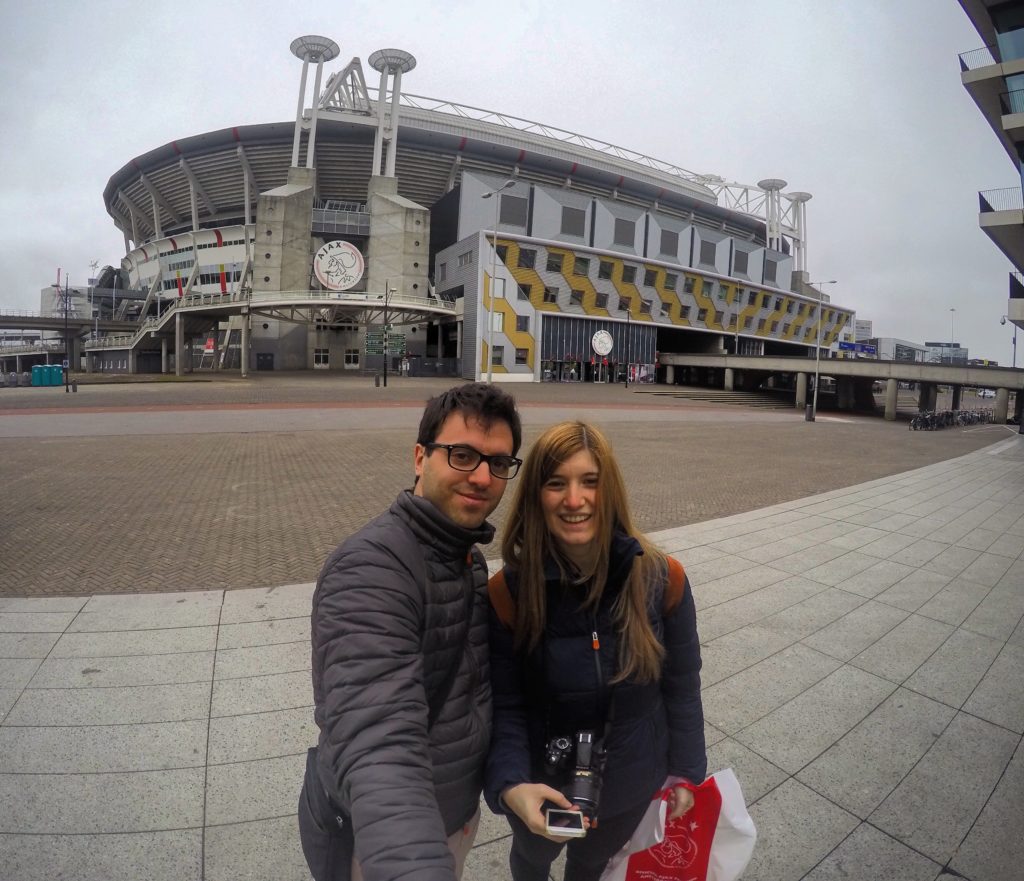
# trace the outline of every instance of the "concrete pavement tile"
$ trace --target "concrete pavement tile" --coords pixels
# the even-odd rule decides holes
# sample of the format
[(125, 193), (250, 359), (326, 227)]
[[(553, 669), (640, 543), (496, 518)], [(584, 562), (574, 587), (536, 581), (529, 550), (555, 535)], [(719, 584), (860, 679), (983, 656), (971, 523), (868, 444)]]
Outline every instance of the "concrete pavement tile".
[(912, 612), (918, 609), (931, 599), (951, 581), (951, 577), (924, 569), (917, 569), (876, 597), (878, 601)]
[(810, 686), (826, 677), (840, 666), (836, 660), (798, 644), (785, 649), (761, 662), (703, 691), (704, 718), (728, 734), (733, 734), (790, 700)]
[(225, 591), (220, 624), (233, 624), (267, 620), (277, 618), (298, 617), (310, 614), (315, 583), (304, 583), (289, 586)]
[(214, 681), (211, 709), (211, 716), (216, 717), (245, 714), (308, 706), (314, 705), (310, 671), (294, 673), (280, 674)]
[(858, 824), (857, 818), (826, 800), (795, 780), (789, 779), (750, 807), (750, 814), (758, 831), (758, 842), (743, 877), (755, 881), (791, 881), (801, 878), (843, 841)]
[(872, 526), (878, 522), (884, 514), (877, 509), (858, 506), (860, 509), (853, 507), (849, 507), (844, 510), (839, 509), (835, 509), (835, 513), (843, 515), (842, 520), (849, 524), (857, 526)]
[(116, 879), (145, 879), (149, 881), (202, 881), (202, 830), (195, 830), (98, 835), (34, 835), (0, 834), (0, 866), (4, 867), (4, 876), (19, 881), (50, 881), (73, 878), (77, 881), (112, 881)]
[(816, 545), (814, 539), (801, 535), (793, 537), (769, 544), (764, 546), (751, 548), (743, 552), (743, 558), (759, 563), (772, 563), (776, 560)]
[(952, 856), (990, 797), (1020, 739), (1011, 732), (959, 712), (933, 747), (900, 784), (870, 816), (870, 822), (908, 846), (943, 864)]
[(509, 866), (509, 856), (510, 840), (506, 839), (486, 843), (473, 848), (467, 858), (464, 868), (463, 881), (511, 881), (511, 872)]
[(814, 539), (818, 543), (827, 543), (834, 539), (838, 539), (850, 533), (850, 525), (841, 521), (827, 523), (820, 527), (806, 532), (807, 536)]
[(698, 611), (748, 594), (791, 577), (789, 573), (764, 565), (759, 565), (741, 572), (694, 586), (694, 600)]
[(210, 700), (210, 681), (166, 685), (96, 688), (26, 689), (17, 704), (6, 720), (6, 725), (45, 726), (76, 725), (107, 725), (186, 721), (206, 718)]
[(217, 648), (221, 650), (295, 642), (310, 640), (310, 615), (242, 624), (223, 625), (217, 630)]
[(511, 836), (511, 828), (507, 819), (503, 816), (493, 814), (481, 797), (480, 808), (480, 819), (476, 836), (474, 840), (474, 848), (496, 840), (507, 839)]
[(731, 632), (702, 645), (702, 662), (701, 679), (705, 689), (771, 656), (797, 641), (787, 634), (771, 630), (757, 623)]
[(131, 656), (173, 654), (215, 650), (217, 641), (217, 627), (192, 627), (161, 630), (117, 632), (67, 633), (61, 635), (50, 656), (56, 658), (122, 657)]
[(996, 585), (996, 587), (1013, 589), (1018, 588), (1024, 583), (1024, 560), (1016, 560), (1010, 567), (1004, 575)]
[(945, 525), (947, 521), (934, 517), (923, 517), (897, 530), (904, 534), (914, 536), (918, 538), (932, 538), (931, 534)]
[(809, 547), (773, 561), (772, 566), (796, 575), (800, 575), (842, 556), (846, 553), (843, 549), (837, 548), (824, 544)]
[(0, 633), (0, 659), (29, 658), (44, 659), (59, 639), (61, 634), (51, 633)]
[(917, 614), (957, 626), (963, 623), (970, 614), (988, 594), (991, 588), (956, 577), (931, 599), (917, 610)]
[(1024, 552), (1024, 536), (1020, 535), (1004, 534), (989, 546), (986, 552), (1015, 559), (1019, 558)]
[(200, 768), (144, 772), (99, 774), (0, 774), (0, 802), (6, 806), (0, 814), (0, 832), (55, 834), (119, 833), (192, 828), (202, 825), (204, 769)]
[(870, 524), (878, 528), (896, 533), (897, 531), (906, 529), (910, 525), (921, 519), (922, 513), (932, 513), (930, 512), (921, 512), (917, 513), (896, 513), (876, 520)]
[(850, 661), (852, 665), (897, 683), (901, 683), (932, 655), (954, 630), (951, 626), (915, 615), (911, 615), (881, 638)]
[(96, 595), (90, 598), (82, 611), (88, 613), (110, 613), (133, 612), (145, 610), (161, 610), (168, 607), (193, 606), (217, 607), (221, 605), (224, 591), (220, 590), (210, 591), (189, 591), (150, 593)]
[(0, 728), (0, 773), (75, 774), (158, 770), (174, 768), (201, 767), (206, 761), (207, 724), (204, 719), (190, 722), (171, 722), (137, 725), (34, 727), (18, 727), (6, 726)]
[(864, 598), (836, 589), (827, 589), (819, 593), (764, 619), (753, 626), (784, 636), (792, 643), (816, 632), (866, 602)]
[(22, 689), (4, 688), (0, 688), (0, 722), (3, 722), (9, 712), (14, 706), (22, 692)]
[(208, 760), (210, 765), (277, 757), (305, 752), (308, 747), (316, 745), (319, 732), (313, 717), (313, 706), (264, 713), (215, 718), (210, 721)]
[(707, 562), (690, 565), (684, 563), (684, 567), (692, 585), (699, 585), (754, 568), (757, 565), (749, 560), (734, 556), (724, 556)]
[(51, 658), (44, 660), (31, 681), (31, 688), (89, 688), (93, 687), (153, 685), (202, 681), (207, 683), (212, 679), (214, 653), (209, 651), (166, 655), (138, 656), (133, 657)]
[(873, 598), (916, 570), (912, 567), (887, 560), (880, 560), (876, 564), (845, 580), (837, 586), (844, 590), (868, 598)]
[(965, 711), (1015, 731), (1019, 734), (1024, 733), (1024, 689), (1020, 686), (1024, 679), (1024, 647), (1006, 644), (1003, 648), (963, 707)]
[(980, 551), (985, 551), (1000, 537), (1000, 533), (981, 528), (977, 528), (972, 530), (956, 542), (957, 545)]
[(924, 539), (920, 539), (891, 555), (889, 559), (893, 561), (917, 567), (921, 567), (949, 548), (949, 544)]
[(733, 769), (740, 784), (747, 805), (754, 803), (789, 777), (787, 773), (751, 751), (734, 739), (727, 738), (708, 748), (708, 767), (709, 775), (718, 770), (729, 768)]
[(1018, 587), (1005, 587), (1001, 584), (991, 590), (964, 621), (961, 627), (1001, 640), (1007, 640), (1013, 632), (1024, 613), (1024, 594)]
[(908, 617), (909, 613), (878, 602), (869, 600), (817, 632), (802, 638), (803, 644), (843, 661), (848, 661), (867, 648)]
[(865, 818), (888, 796), (903, 778), (932, 746), (955, 715), (955, 710), (900, 687), (862, 721), (796, 775), (799, 780), (858, 817)]
[(964, 876), (973, 879), (1009, 879), (1018, 875), (1024, 862), (1024, 837), (1020, 834), (1024, 826), (1024, 752), (1018, 747), (1003, 776), (974, 826), (953, 856), (950, 865)]
[(77, 612), (8, 612), (0, 611), (0, 633), (39, 633), (43, 632), (56, 633), (63, 632), (76, 616)]
[(716, 728), (705, 720), (704, 725), (705, 743), (708, 747), (724, 739), (728, 735)]
[(1024, 618), (1022, 618), (1008, 640), (1008, 644), (1018, 647), (1024, 647)]
[(1014, 562), (1013, 559), (989, 553), (982, 553), (979, 557), (964, 569), (960, 574), (963, 579), (989, 586), (995, 586)]
[(750, 726), (735, 734), (735, 739), (793, 775), (852, 729), (896, 689), (893, 684), (880, 678), (845, 665)]
[(857, 528), (852, 528), (847, 525), (845, 534), (836, 537), (827, 541), (827, 544), (849, 550), (857, 550), (870, 543), (889, 535), (885, 531), (869, 526), (864, 526)]
[(794, 576), (742, 596), (701, 610), (698, 627), (703, 640), (710, 640), (743, 626), (753, 623), (797, 604), (810, 597), (827, 589), (822, 585), (799, 576)]
[(220, 607), (207, 605), (174, 605), (164, 608), (157, 607), (147, 608), (129, 608), (99, 612), (81, 612), (68, 627), (68, 632), (91, 632), (169, 629), (191, 627), (214, 626), (219, 623)]
[(729, 554), (715, 545), (704, 545), (671, 554), (685, 566), (689, 565), (708, 562), (725, 556)]
[(0, 612), (39, 613), (72, 612), (76, 613), (81, 610), (88, 600), (88, 597), (29, 597), (25, 598), (17, 597), (0, 597)]
[(234, 649), (218, 650), (214, 678), (218, 680), (304, 671), (311, 670), (311, 649), (308, 639), (300, 642), (245, 647)]
[(924, 564), (924, 568), (946, 575), (957, 576), (979, 556), (981, 552), (967, 548), (951, 545)]
[(42, 660), (31, 658), (20, 658), (16, 659), (0, 659), (0, 688), (20, 690), (26, 686), (41, 665)]
[[(984, 677), (1003, 646), (999, 641), (965, 630), (956, 630), (939, 648), (905, 683), (906, 687), (955, 708), (961, 708)], [(993, 721), (985, 712), (976, 714)]]
[(208, 766), (207, 773), (206, 824), (212, 826), (280, 817), (295, 811), (306, 765), (306, 750), (298, 754), (275, 758)]
[(309, 871), (301, 849), (295, 812), (287, 816), (269, 820), (206, 828), (205, 837), (205, 856), (204, 877), (206, 881), (310, 881)]
[(860, 552), (883, 559), (889, 558), (894, 554), (913, 544), (918, 540), (914, 537), (899, 533), (890, 533), (859, 548)]
[(846, 580), (878, 563), (877, 558), (854, 551), (849, 551), (827, 562), (804, 572), (804, 576), (811, 579), (830, 586), (837, 586)]
[(942, 870), (941, 866), (907, 847), (866, 823), (862, 824), (801, 881), (880, 881), (885, 878), (894, 881), (934, 881)]

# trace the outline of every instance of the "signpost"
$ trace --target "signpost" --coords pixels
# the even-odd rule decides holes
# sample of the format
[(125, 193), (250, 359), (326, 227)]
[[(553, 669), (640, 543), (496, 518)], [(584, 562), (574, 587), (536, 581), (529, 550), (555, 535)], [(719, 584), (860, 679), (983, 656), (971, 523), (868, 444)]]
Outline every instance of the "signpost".
[(876, 347), (872, 345), (861, 343), (853, 343), (844, 341), (838, 343), (838, 348), (843, 351), (851, 351), (857, 353), (861, 353), (869, 355), (876, 355), (877, 351)]

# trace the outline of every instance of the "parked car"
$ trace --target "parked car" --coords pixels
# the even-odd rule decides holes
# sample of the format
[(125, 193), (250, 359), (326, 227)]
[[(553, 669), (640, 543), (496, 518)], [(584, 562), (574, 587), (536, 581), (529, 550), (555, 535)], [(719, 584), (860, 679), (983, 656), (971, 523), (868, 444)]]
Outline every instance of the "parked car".
[(995, 390), (986, 388), (982, 388), (978, 389), (977, 396), (983, 398), (994, 398), (996, 395)]

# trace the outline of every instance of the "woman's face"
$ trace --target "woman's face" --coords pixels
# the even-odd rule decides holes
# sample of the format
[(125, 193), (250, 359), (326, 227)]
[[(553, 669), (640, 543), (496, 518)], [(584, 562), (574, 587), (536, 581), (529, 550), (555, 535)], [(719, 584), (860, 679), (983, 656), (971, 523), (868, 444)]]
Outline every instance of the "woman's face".
[(547, 528), (562, 552), (572, 562), (586, 562), (596, 538), (596, 522), (599, 475), (598, 467), (592, 454), (587, 450), (580, 450), (557, 468), (541, 488), (541, 504)]

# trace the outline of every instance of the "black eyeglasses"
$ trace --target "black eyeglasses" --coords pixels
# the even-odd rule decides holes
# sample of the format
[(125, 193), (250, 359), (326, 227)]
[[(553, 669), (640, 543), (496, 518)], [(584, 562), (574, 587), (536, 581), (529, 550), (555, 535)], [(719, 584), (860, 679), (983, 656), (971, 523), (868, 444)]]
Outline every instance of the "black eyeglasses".
[(442, 449), (447, 450), (447, 459), (449, 466), (455, 470), (466, 472), (474, 472), (482, 462), (486, 462), (491, 475), (496, 478), (507, 480), (515, 477), (522, 463), (521, 459), (507, 455), (487, 455), (480, 452), (471, 446), (434, 443), (428, 443), (424, 445), (427, 450)]

